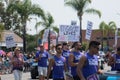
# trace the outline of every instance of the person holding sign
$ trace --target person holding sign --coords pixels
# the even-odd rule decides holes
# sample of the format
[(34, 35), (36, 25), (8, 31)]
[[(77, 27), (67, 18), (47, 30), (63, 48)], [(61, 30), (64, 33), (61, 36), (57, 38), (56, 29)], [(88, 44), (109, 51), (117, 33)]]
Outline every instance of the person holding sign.
[(98, 64), (98, 60), (97, 56), (99, 49), (99, 47), (100, 43), (96, 41), (91, 41), (89, 44), (89, 51), (86, 53), (81, 57), (77, 66), (77, 73), (80, 79), (81, 80), (98, 80), (97, 74), (98, 72), (98, 67), (99, 69)]

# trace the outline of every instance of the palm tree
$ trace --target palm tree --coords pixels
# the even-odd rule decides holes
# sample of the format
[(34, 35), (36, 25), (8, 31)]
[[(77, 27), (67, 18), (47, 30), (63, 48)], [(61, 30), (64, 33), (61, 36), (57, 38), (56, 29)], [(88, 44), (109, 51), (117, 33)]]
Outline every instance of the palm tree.
[(114, 21), (110, 21), (107, 25), (104, 21), (102, 21), (99, 26), (100, 31), (101, 29), (102, 37), (102, 48), (103, 46), (103, 38), (106, 38), (107, 40), (107, 45), (109, 50), (109, 39), (108, 39), (110, 35), (109, 34), (110, 32), (114, 32), (115, 34), (116, 27), (117, 29), (115, 22)]
[(32, 4), (30, 0), (24, 0), (22, 1), (18, 1), (14, 3), (9, 5), (8, 8), (9, 11), (16, 12), (20, 15), (21, 19), (22, 23), (21, 21), (23, 28), (23, 50), (26, 54), (26, 25), (27, 21), (31, 15), (36, 15), (43, 18), (41, 19), (44, 19), (44, 13), (42, 9), (37, 5), (36, 4)]
[(1, 35), (1, 34), (4, 29), (4, 26), (1, 22), (0, 25), (0, 42), (2, 38)]
[(53, 25), (54, 21), (54, 20), (50, 13), (47, 13), (45, 16), (45, 20), (41, 21), (36, 24), (36, 28), (37, 27), (40, 25), (43, 27), (39, 34), (40, 34), (40, 38), (42, 38), (43, 35), (45, 30), (48, 29), (49, 29), (48, 36), (48, 51), (50, 48), (50, 30), (55, 31), (57, 34), (59, 30), (60, 29), (56, 28), (58, 27)]
[(88, 4), (92, 3), (91, 2), (91, 0), (66, 0), (65, 3), (67, 5), (73, 8), (73, 9), (77, 11), (77, 16), (79, 17), (80, 25), (80, 41), (82, 44), (82, 17), (84, 13), (90, 13), (97, 14), (100, 18), (101, 16), (101, 12), (98, 10), (91, 8), (87, 8)]
[[(1, 35), (4, 29), (4, 26), (1, 22), (0, 25), (0, 43), (2, 39), (2, 35)], [(1, 50), (1, 45), (0, 48)], [(2, 44), (2, 43), (1, 42), (1, 44)]]

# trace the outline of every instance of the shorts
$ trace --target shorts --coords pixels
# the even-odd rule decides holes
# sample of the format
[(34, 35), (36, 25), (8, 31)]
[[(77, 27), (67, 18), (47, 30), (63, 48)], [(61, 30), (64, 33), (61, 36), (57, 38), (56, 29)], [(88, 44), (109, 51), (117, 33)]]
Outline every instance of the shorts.
[(38, 69), (39, 77), (41, 75), (46, 77), (47, 75), (47, 67), (38, 67)]

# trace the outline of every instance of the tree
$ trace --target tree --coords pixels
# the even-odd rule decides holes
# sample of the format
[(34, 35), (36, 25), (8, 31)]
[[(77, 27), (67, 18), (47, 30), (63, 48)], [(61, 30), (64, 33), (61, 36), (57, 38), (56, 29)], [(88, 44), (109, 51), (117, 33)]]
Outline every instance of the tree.
[(21, 20), (19, 15), (18, 14), (14, 12), (14, 13), (10, 11), (8, 11), (9, 7), (8, 6), (16, 1), (8, 2), (8, 0), (4, 0), (6, 1), (1, 1), (0, 4), (0, 21), (5, 24), (4, 25), (5, 30), (11, 30), (18, 34), (18, 35), (22, 35), (21, 34), (22, 29), (21, 31), (21, 26), (20, 23), (21, 25)]
[(26, 54), (26, 25), (27, 21), (31, 15), (37, 15), (37, 16), (42, 18), (43, 20), (44, 18), (44, 11), (36, 4), (32, 4), (30, 0), (24, 0), (22, 1), (18, 1), (8, 6), (8, 11), (16, 12), (20, 15), (21, 19), (21, 23), (23, 27), (23, 50)]
[[(0, 43), (2, 39), (2, 35), (1, 35), (4, 29), (4, 26), (1, 22), (0, 25)], [(0, 48), (1, 50), (1, 45)]]
[(48, 29), (49, 29), (48, 36), (48, 45), (49, 43), (48, 48), (49, 51), (50, 47), (50, 32), (51, 30), (57, 32), (57, 34), (59, 30), (56, 25), (55, 27), (53, 23), (54, 23), (54, 20), (50, 13), (47, 13), (45, 16), (45, 20), (41, 21), (36, 24), (36, 26), (37, 28), (40, 24), (43, 28), (44, 29), (41, 29), (40, 33), (40, 37), (41, 39), (43, 35), (45, 30)]
[(91, 8), (87, 8), (88, 4), (92, 3), (91, 2), (91, 0), (66, 0), (65, 3), (67, 5), (73, 8), (73, 9), (77, 11), (77, 16), (79, 17), (80, 25), (80, 41), (82, 44), (82, 17), (84, 13), (90, 13), (97, 14), (100, 18), (101, 16), (101, 12), (98, 10)]
[(101, 29), (102, 39), (102, 48), (103, 46), (103, 38), (106, 38), (107, 40), (107, 45), (109, 50), (109, 39), (108, 39), (110, 35), (108, 34), (111, 32), (115, 33), (116, 27), (117, 29), (115, 22), (114, 21), (110, 21), (107, 25), (104, 21), (102, 21), (99, 26), (100, 31)]
[(2, 38), (1, 36), (3, 36), (1, 34), (4, 29), (4, 26), (1, 22), (0, 24), (0, 42)]

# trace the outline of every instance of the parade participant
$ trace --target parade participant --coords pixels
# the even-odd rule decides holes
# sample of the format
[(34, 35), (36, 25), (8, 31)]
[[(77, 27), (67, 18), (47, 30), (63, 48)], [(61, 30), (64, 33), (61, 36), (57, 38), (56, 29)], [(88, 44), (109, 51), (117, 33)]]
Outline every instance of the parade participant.
[(20, 56), (21, 52), (20, 53), (20, 48), (16, 47), (18, 48), (15, 48), (14, 53), (14, 55), (11, 61), (13, 66), (13, 72), (15, 80), (22, 80), (22, 74), (24, 62), (23, 57)]
[(40, 47), (40, 51), (37, 51), (36, 56), (36, 61), (38, 61), (38, 70), (39, 76), (39, 80), (45, 80), (45, 78), (47, 75), (47, 65), (48, 67), (47, 63), (49, 58), (49, 53), (45, 50), (43, 45), (41, 43)]
[(117, 48), (117, 53), (112, 54), (110, 58), (109, 56), (108, 62), (108, 66), (109, 64), (111, 66), (111, 70), (114, 71), (120, 71), (120, 47)]
[(67, 67), (68, 72), (64, 73), (66, 74), (66, 80), (70, 80), (70, 77), (72, 77), (70, 71), (70, 67), (68, 63), (68, 58), (70, 54), (69, 45), (68, 43), (64, 42), (62, 45), (63, 50), (62, 55), (64, 58), (65, 56)]
[(51, 58), (49, 63), (48, 70), (47, 80), (49, 80), (49, 76), (52, 68), (53, 68), (52, 77), (53, 75), (53, 80), (65, 80), (64, 77), (64, 71), (67, 71), (66, 61), (64, 57), (62, 55), (62, 45), (61, 44), (57, 44), (56, 47), (56, 56), (55, 54), (54, 58)]
[(80, 51), (81, 47), (82, 47), (80, 42), (76, 42), (72, 45), (74, 45), (74, 47), (70, 55), (69, 54), (68, 62), (69, 60), (69, 64), (71, 68), (71, 73), (74, 79), (75, 80), (79, 80), (79, 78), (76, 71), (77, 66), (80, 58), (82, 54)]
[(99, 47), (100, 43), (96, 41), (91, 41), (89, 44), (89, 48), (88, 52), (84, 55), (81, 56), (83, 57), (81, 57), (77, 66), (77, 73), (80, 79), (81, 80), (98, 80), (97, 74), (98, 70), (98, 60), (97, 56), (99, 49)]

